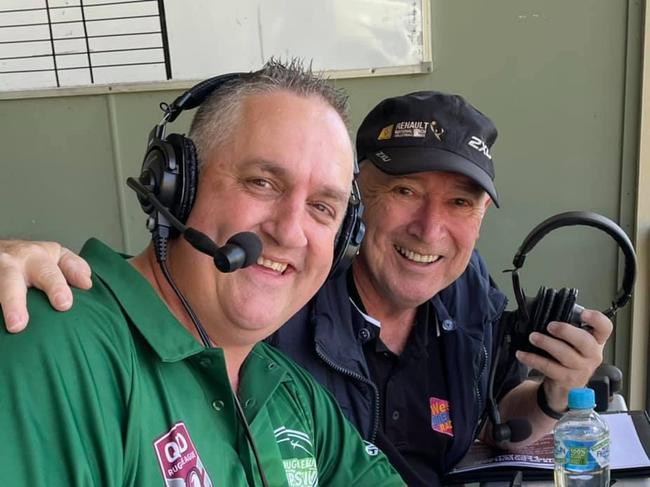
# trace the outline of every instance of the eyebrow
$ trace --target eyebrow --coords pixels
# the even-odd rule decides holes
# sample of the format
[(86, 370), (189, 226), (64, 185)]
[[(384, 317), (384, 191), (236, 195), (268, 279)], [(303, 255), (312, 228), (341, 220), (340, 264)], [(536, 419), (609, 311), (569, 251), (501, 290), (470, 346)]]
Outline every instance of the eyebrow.
[(466, 180), (468, 181), (457, 182), (453, 185), (458, 189), (469, 193), (477, 197), (481, 196), (486, 192), (480, 185), (470, 180)]
[[(290, 179), (291, 175), (291, 171), (287, 167), (279, 165), (272, 161), (264, 159), (257, 159), (250, 162), (250, 164), (258, 167), (263, 171), (283, 179)], [(318, 189), (317, 194), (331, 200), (342, 203), (347, 203), (351, 193), (352, 187), (349, 191), (343, 190), (338, 187), (331, 185), (324, 185)]]
[[(486, 192), (483, 188), (468, 177), (466, 176), (459, 181), (455, 181), (451, 186), (452, 188), (466, 192), (476, 197), (480, 197)], [(395, 180), (406, 181), (418, 181), (417, 173), (413, 173), (416, 175), (409, 174), (396, 176), (391, 176), (391, 179)]]

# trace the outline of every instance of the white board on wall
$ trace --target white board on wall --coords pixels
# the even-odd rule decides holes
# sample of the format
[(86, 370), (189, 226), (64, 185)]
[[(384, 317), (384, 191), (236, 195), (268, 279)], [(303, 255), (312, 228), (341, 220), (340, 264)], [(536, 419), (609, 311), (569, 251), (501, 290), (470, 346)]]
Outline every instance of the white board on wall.
[(430, 54), (427, 0), (88, 0), (0, 0), (0, 91), (167, 81), (198, 80), (226, 72), (255, 70), (271, 57), (299, 57), (313, 62), (313, 69), (327, 71), (334, 76), (349, 76), (424, 72), (430, 69)]

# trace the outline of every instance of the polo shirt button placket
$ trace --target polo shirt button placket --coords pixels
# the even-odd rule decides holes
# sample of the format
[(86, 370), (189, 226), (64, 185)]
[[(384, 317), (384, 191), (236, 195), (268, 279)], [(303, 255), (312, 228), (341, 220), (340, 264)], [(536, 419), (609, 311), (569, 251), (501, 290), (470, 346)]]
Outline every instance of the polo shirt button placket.
[(224, 406), (224, 402), (221, 400), (217, 399), (212, 402), (212, 406), (214, 410), (218, 412), (222, 410)]

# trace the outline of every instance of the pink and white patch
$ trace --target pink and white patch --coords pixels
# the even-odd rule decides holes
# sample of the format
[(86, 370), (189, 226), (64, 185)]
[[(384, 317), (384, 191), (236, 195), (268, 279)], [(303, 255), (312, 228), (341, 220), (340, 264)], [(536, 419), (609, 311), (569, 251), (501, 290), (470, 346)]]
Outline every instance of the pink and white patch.
[(212, 482), (194, 446), (184, 422), (178, 422), (170, 430), (155, 441), (154, 446), (165, 483), (165, 487), (212, 487)]

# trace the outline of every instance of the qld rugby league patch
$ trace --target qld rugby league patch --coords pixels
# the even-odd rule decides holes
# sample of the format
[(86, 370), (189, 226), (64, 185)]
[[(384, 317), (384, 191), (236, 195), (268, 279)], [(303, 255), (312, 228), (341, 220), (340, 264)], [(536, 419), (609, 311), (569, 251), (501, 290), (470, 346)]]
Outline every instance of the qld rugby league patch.
[(154, 442), (154, 446), (166, 487), (213, 487), (212, 482), (194, 446), (184, 422), (179, 422)]

